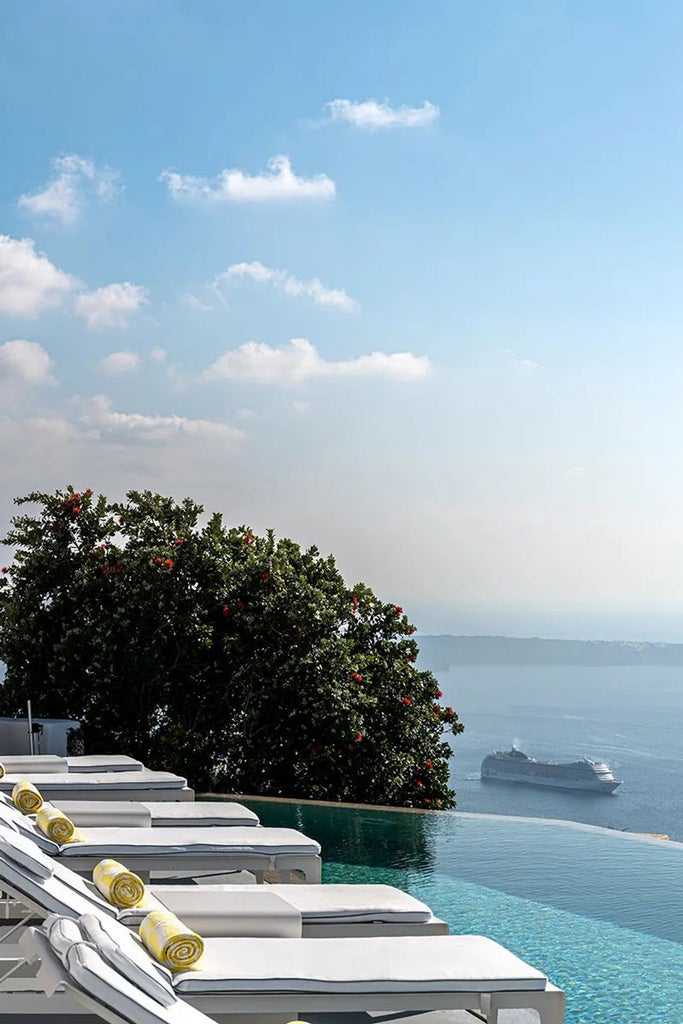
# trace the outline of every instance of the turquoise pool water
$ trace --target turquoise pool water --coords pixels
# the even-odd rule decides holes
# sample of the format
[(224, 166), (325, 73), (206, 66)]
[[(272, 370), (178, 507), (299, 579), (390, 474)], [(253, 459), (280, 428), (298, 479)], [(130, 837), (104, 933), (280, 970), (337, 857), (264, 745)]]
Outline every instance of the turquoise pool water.
[(566, 1024), (683, 1024), (683, 846), (576, 825), (513, 818), (458, 814), (422, 814), (252, 801), (264, 825), (295, 827), (322, 842), (324, 863), (323, 876), (326, 882), (383, 882), (401, 887), (428, 903), (437, 915), (447, 920), (453, 932), (487, 934), (542, 970), (568, 993)]

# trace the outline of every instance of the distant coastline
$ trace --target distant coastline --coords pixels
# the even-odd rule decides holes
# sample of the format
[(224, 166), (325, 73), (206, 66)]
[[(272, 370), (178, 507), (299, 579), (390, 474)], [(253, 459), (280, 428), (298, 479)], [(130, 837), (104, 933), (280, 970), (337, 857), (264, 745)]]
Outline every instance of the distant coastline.
[(560, 665), (595, 666), (683, 666), (683, 644), (618, 641), (590, 641), (532, 638), (514, 638), (498, 636), (462, 636), (446, 634), (444, 635), (419, 635), (420, 661), (434, 671), (444, 670), (460, 665)]

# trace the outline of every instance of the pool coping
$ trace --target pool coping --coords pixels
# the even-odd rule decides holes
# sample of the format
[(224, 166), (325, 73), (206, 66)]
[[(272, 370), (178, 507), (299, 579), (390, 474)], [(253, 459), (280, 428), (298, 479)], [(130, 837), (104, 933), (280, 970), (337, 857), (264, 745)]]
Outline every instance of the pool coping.
[(643, 843), (656, 845), (660, 848), (671, 848), (683, 851), (683, 842), (675, 840), (663, 840), (650, 835), (631, 832), (564, 819), (546, 818), (528, 816), (508, 815), (452, 810), (439, 811), (416, 808), (395, 807), (358, 803), (349, 803), (332, 801), (310, 800), (303, 798), (295, 798), (238, 794), (200, 793), (196, 797), (223, 800), (243, 800), (337, 808), (396, 813), (425, 814), (442, 817), (451, 816), (459, 818), (517, 822), (556, 826), (606, 835)]

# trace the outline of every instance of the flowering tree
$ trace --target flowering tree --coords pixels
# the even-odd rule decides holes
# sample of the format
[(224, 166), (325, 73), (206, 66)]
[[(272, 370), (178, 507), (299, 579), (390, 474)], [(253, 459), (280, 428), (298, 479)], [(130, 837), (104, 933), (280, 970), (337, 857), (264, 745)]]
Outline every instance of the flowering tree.
[(150, 492), (129, 492), (124, 504), (69, 487), (65, 492), (31, 494), (16, 503), (38, 506), (38, 513), (17, 515), (4, 542), (17, 550), (12, 562), (0, 571), (0, 657), (8, 667), (0, 695), (1, 713), (22, 713), (29, 698), (37, 715), (80, 719), (87, 750), (128, 752), (158, 767), (183, 770), (196, 786), (263, 794), (436, 808), (454, 807), (447, 760), (452, 752), (442, 733), (463, 731), (454, 711), (439, 704), (442, 695), (432, 674), (417, 669), (414, 631), (401, 607), (379, 601), (365, 584), (347, 588), (332, 559), (269, 533), (261, 538), (245, 527), (227, 528), (217, 513), (201, 525), (202, 508), (188, 498), (180, 504)]

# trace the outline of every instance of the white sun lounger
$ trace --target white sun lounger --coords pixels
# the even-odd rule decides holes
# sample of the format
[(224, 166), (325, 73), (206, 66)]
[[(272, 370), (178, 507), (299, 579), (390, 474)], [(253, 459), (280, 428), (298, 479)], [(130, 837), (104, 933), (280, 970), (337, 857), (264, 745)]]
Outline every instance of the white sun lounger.
[(252, 811), (237, 803), (219, 801), (175, 802), (79, 801), (59, 800), (58, 807), (80, 827), (110, 827), (114, 826), (147, 827), (231, 827), (235, 826), (255, 827), (260, 824), (258, 816)]
[[(398, 934), (448, 934), (448, 926), (433, 915), (429, 907), (413, 897), (389, 886), (377, 885), (258, 885), (216, 886), (148, 886), (148, 894), (204, 936), (335, 937)], [(92, 883), (74, 872), (66, 865), (44, 854), (23, 838), (14, 836), (10, 842), (0, 834), (0, 887), (27, 910), (23, 914), (17, 906), (0, 926), (0, 960), (16, 954), (10, 947), (32, 915), (40, 919), (52, 914), (74, 917), (86, 912), (103, 913), (135, 929), (153, 904), (146, 901), (144, 912), (137, 908), (118, 910), (105, 901)]]
[(138, 760), (126, 755), (86, 755), (61, 757), (57, 755), (27, 755), (0, 755), (0, 762), (5, 768), (6, 773), (15, 776), (30, 773), (38, 774), (69, 773), (98, 773), (140, 771), (144, 769), (144, 765)]
[[(260, 824), (259, 818), (253, 811), (236, 803), (220, 801), (139, 802), (133, 801), (75, 801), (59, 799), (55, 804), (79, 827), (206, 827), (214, 826), (225, 827), (237, 826), (255, 827)], [(0, 792), (0, 806), (6, 806), (18, 813), (10, 796)]]
[(147, 769), (137, 771), (70, 773), (51, 773), (41, 774), (29, 772), (22, 774), (7, 774), (0, 781), (0, 791), (10, 795), (16, 781), (27, 779), (39, 788), (44, 798), (58, 802), (61, 798), (75, 801), (92, 800), (182, 801), (192, 801), (194, 796), (185, 779), (168, 772), (158, 772)]
[(45, 853), (66, 863), (75, 871), (90, 871), (103, 858), (110, 857), (123, 862), (133, 871), (145, 878), (152, 872), (180, 872), (191, 878), (203, 873), (218, 874), (238, 869), (252, 872), (260, 883), (265, 871), (276, 871), (288, 875), (293, 870), (302, 871), (308, 882), (321, 882), (320, 844), (292, 829), (241, 827), (219, 828), (95, 828), (83, 830), (84, 842), (59, 845), (42, 834), (30, 818), (18, 818), (4, 805), (0, 809), (0, 827), (11, 837), (13, 830), (30, 839)]
[(118, 922), (86, 915), (77, 921), (56, 917), (47, 920), (43, 934), (29, 928), (22, 938), (22, 948), (40, 964), (38, 980), (43, 966), (44, 937), (72, 972), (80, 953), (73, 949), (92, 942), (98, 954), (129, 981), (157, 994), (160, 1005), (173, 1006), (172, 994), (212, 1016), (233, 1014), (254, 1019), (254, 1015), (281, 1014), (282, 1020), (307, 1012), (402, 1011), (444, 1009), (469, 1009), (483, 1013), (489, 1024), (497, 1024), (501, 1008), (537, 1009), (542, 1024), (563, 1024), (564, 993), (551, 985), (545, 975), (493, 941), (478, 935), (371, 938), (309, 939), (270, 939), (266, 938), (206, 939), (203, 960), (192, 969), (170, 976), (145, 954), (139, 942)]

